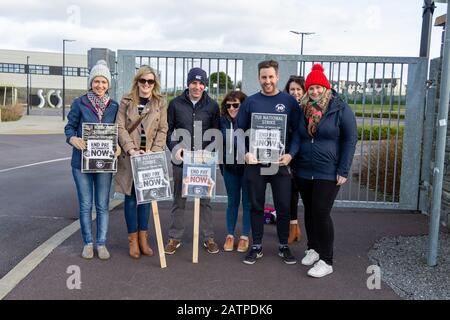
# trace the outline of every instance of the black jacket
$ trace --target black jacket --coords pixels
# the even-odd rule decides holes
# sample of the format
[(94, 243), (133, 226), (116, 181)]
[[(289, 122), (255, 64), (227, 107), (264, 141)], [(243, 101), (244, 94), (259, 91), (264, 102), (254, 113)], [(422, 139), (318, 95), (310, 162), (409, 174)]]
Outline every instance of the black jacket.
[[(184, 148), (192, 151), (205, 149), (212, 141), (202, 141), (203, 138), (205, 131), (212, 128), (219, 129), (219, 123), (220, 115), (218, 103), (210, 98), (206, 92), (204, 92), (201, 98), (194, 107), (188, 96), (188, 88), (181, 95), (171, 100), (168, 107), (168, 114), (167, 116), (168, 124), (167, 145), (170, 151), (178, 144), (181, 142), (184, 144)], [(189, 134), (191, 141), (183, 141), (183, 133), (186, 133), (186, 129)], [(200, 135), (200, 129), (196, 124), (196, 128), (194, 128), (194, 122), (201, 121), (201, 138)], [(195, 143), (195, 139), (201, 141), (201, 147)], [(177, 129), (185, 129), (179, 131)]]
[[(233, 133), (237, 130), (236, 120), (232, 121), (227, 115), (223, 115), (220, 119), (220, 129), (222, 133), (223, 137), (223, 163), (220, 167), (220, 170), (223, 176), (223, 170), (225, 169), (229, 172), (235, 175), (243, 175), (245, 164), (238, 164), (236, 159), (238, 156), (237, 145), (236, 140)], [(242, 160), (244, 160), (244, 156), (242, 154)], [(234, 162), (230, 162), (232, 158)], [(243, 154), (245, 151), (243, 149)]]

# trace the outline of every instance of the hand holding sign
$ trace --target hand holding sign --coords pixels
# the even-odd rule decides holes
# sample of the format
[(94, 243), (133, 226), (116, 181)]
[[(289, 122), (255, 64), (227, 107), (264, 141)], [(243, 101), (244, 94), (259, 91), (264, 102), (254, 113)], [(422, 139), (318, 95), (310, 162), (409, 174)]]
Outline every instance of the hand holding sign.
[(144, 154), (146, 153), (142, 150), (139, 150), (131, 149), (127, 152), (131, 155), (129, 156), (132, 156), (140, 154)]
[(175, 159), (179, 161), (183, 161), (183, 154), (184, 150), (185, 149), (181, 148), (179, 149), (178, 149), (175, 155)]
[(74, 136), (72, 136), (69, 141), (69, 143), (79, 150), (83, 150), (86, 149), (86, 145), (85, 141), (81, 138)]
[(282, 155), (279, 159), (279, 164), (282, 166), (287, 166), (290, 162), (292, 160), (292, 156), (289, 154), (286, 154)]
[(247, 152), (245, 156), (246, 163), (249, 164), (257, 164), (258, 162), (254, 154), (250, 153), (251, 152)]
[(116, 159), (119, 155), (120, 157), (121, 151), (121, 149), (119, 145), (117, 145), (115, 154), (114, 155), (114, 156)]
[(207, 185), (208, 183), (208, 196), (211, 197), (212, 197), (212, 193), (215, 185), (215, 181), (210, 178), (212, 177), (209, 177), (208, 180)]

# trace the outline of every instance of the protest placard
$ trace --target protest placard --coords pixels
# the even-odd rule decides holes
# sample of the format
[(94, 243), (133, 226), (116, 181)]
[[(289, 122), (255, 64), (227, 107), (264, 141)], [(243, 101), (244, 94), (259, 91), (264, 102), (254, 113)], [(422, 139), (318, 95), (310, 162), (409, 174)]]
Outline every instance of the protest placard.
[(82, 151), (81, 160), (81, 171), (84, 173), (113, 172), (117, 172), (117, 160), (115, 157), (115, 153), (117, 149), (118, 129), (116, 124), (94, 123), (83, 123), (82, 128), (82, 137), (86, 144), (86, 149)]
[(183, 158), (183, 181), (182, 196), (185, 197), (212, 198), (216, 197), (215, 196), (217, 153), (201, 150), (203, 151), (185, 151)]
[(160, 152), (148, 153), (135, 155), (130, 157), (137, 204), (147, 203), (151, 202), (156, 236), (159, 254), (161, 268), (165, 268), (167, 266), (165, 257), (163, 241), (157, 201), (168, 200), (172, 199), (170, 184), (168, 168), (165, 152)]
[(251, 120), (251, 128), (249, 146), (249, 152), (253, 154), (260, 163), (278, 163), (279, 157), (285, 153), (286, 137), (286, 132), (287, 114), (252, 113)]
[(183, 156), (183, 172), (182, 195), (184, 197), (194, 197), (194, 217), (193, 240), (193, 263), (198, 263), (199, 232), (200, 210), (200, 198), (209, 199), (215, 197), (216, 175), (216, 166), (218, 161), (217, 154), (218, 153), (203, 150), (199, 151), (184, 151)]
[(147, 203), (154, 201), (169, 200), (172, 198), (170, 184), (167, 162), (165, 152), (157, 152), (151, 153), (141, 154), (130, 157), (131, 161), (134, 182), (137, 204)]

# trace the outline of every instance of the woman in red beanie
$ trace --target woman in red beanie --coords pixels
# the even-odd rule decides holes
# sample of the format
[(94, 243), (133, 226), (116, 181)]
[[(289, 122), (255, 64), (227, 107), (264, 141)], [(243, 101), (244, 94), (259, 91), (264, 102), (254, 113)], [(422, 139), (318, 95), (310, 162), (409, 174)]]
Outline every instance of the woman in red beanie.
[(310, 277), (322, 277), (333, 272), (333, 251), (334, 233), (333, 224), (330, 213), (335, 199), (340, 187), (347, 181), (357, 141), (357, 133), (356, 120), (352, 110), (339, 96), (336, 91), (332, 90), (329, 82), (325, 75), (324, 70), (320, 64), (315, 64), (305, 80), (306, 93), (301, 100), (301, 107), (304, 115), (300, 120), (300, 150), (297, 155), (294, 164), (297, 182), (305, 211), (305, 225), (307, 237), (307, 247), (306, 255), (301, 261), (303, 265), (315, 265), (307, 272)]

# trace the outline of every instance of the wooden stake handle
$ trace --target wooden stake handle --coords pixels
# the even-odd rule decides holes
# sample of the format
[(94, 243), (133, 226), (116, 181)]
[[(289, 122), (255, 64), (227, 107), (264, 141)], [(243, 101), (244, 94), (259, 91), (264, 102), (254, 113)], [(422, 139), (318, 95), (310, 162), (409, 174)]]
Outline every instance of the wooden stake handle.
[(199, 230), (200, 210), (200, 198), (196, 197), (195, 199), (194, 206), (194, 220), (193, 241), (193, 263), (198, 263), (199, 242)]
[(157, 201), (152, 201), (152, 209), (154, 221), (157, 242), (160, 261), (161, 268), (167, 268), (166, 261), (162, 236), (158, 206)]

